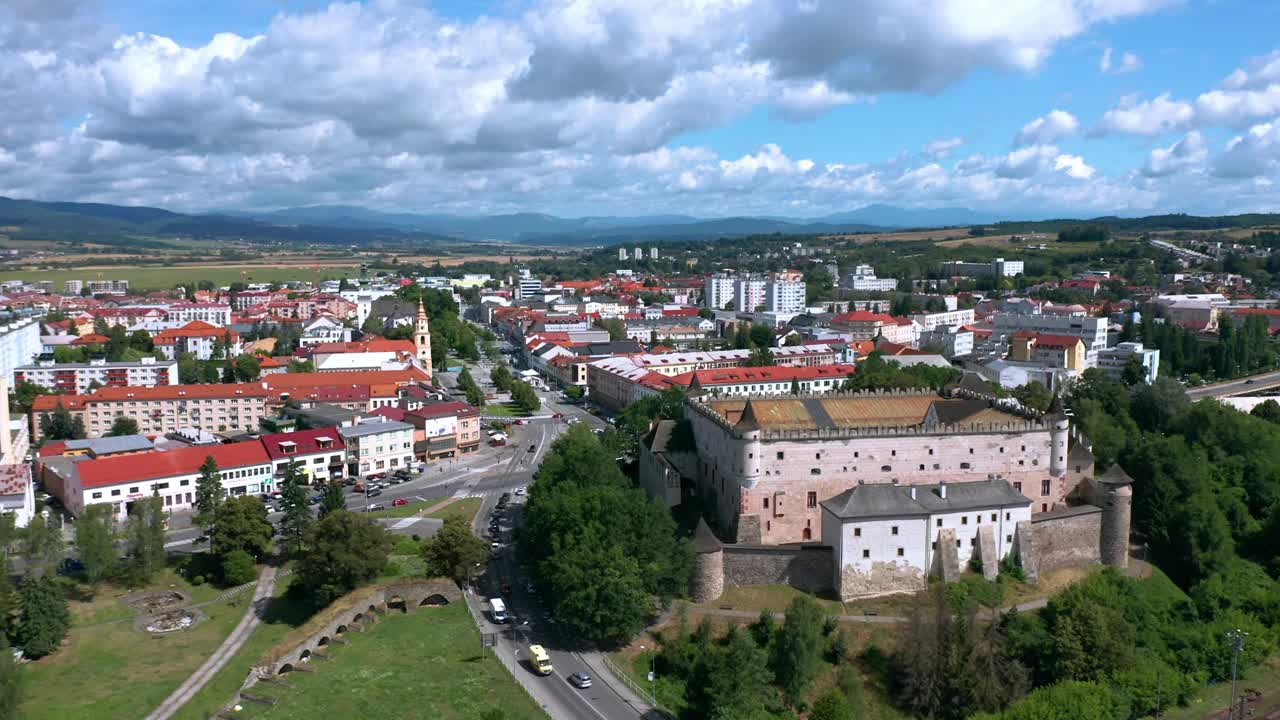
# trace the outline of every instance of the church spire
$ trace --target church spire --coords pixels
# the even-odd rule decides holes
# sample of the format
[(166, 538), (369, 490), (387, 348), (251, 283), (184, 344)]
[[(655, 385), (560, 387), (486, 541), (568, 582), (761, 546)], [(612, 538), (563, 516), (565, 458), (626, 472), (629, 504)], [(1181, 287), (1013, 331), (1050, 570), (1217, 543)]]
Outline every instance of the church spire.
[(422, 299), (420, 297), (416, 317), (414, 335), (414, 340), (417, 359), (430, 376), (432, 369), (432, 352), (429, 322)]

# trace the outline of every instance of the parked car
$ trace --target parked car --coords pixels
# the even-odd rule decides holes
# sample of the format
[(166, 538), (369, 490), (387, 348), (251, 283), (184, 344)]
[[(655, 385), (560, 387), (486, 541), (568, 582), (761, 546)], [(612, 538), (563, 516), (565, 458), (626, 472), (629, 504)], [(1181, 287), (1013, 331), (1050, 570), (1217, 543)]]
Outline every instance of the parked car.
[(372, 487), (367, 494), (368, 497), (375, 497), (379, 496), (383, 494), (381, 489), (377, 487)]
[(384, 505), (379, 503), (375, 503), (368, 506), (366, 512), (376, 512), (381, 511), (385, 509)]
[(553, 420), (554, 419), (560, 419), (564, 417), (564, 413), (558, 412), (557, 412), (552, 415)]
[(586, 689), (592, 687), (592, 680), (589, 674), (584, 672), (575, 672), (569, 676), (570, 682), (576, 687), (580, 689)]
[(522, 496), (526, 494), (526, 490), (523, 486), (518, 488), (513, 492), (517, 496)]
[(405, 498), (396, 498), (392, 503), (393, 506), (402, 506), (407, 505), (411, 502)]
[(536, 451), (536, 445), (534, 444), (530, 444), (527, 450), (527, 452), (532, 453)]
[(310, 501), (309, 499), (309, 504), (314, 505), (318, 504), (322, 501), (322, 496), (318, 494), (311, 496)]

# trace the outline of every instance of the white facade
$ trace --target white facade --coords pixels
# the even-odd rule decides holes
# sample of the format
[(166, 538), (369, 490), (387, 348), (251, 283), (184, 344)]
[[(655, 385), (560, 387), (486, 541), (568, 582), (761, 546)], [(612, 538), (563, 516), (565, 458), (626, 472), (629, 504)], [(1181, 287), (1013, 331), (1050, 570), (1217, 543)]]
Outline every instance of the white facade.
[(304, 347), (337, 342), (350, 342), (352, 333), (350, 329), (334, 318), (323, 316), (318, 316), (307, 323), (303, 329), (299, 344)]
[(997, 314), (994, 319), (992, 340), (1007, 346), (1009, 337), (1020, 331), (1029, 331), (1042, 334), (1075, 336), (1081, 338), (1085, 345), (1087, 366), (1093, 366), (1097, 361), (1098, 353), (1107, 348), (1107, 336), (1108, 320), (1105, 318), (1077, 315), (1015, 314), (1002, 312)]
[(347, 446), (348, 476), (363, 477), (404, 467), (413, 467), (413, 457), (414, 427), (407, 423), (370, 418), (353, 426), (337, 428)]
[(1119, 343), (1115, 348), (1103, 350), (1098, 353), (1097, 367), (1108, 373), (1113, 378), (1119, 380), (1130, 358), (1136, 355), (1141, 359), (1145, 372), (1145, 382), (1150, 385), (1158, 376), (1160, 351), (1156, 349), (1145, 349), (1142, 343), (1134, 342)]
[(55, 364), (51, 362), (19, 367), (14, 370), (14, 383), (22, 381), (32, 382), (45, 388), (76, 394), (86, 394), (90, 392), (90, 385), (96, 382), (99, 386), (122, 387), (152, 387), (178, 384), (177, 362), (173, 360), (158, 361), (153, 357), (145, 357), (136, 362), (118, 362), (92, 361), (88, 363)]
[(221, 327), (229, 325), (231, 321), (231, 305), (212, 303), (184, 303), (170, 306), (167, 311), (170, 320), (183, 324), (194, 321), (200, 321)]
[(942, 353), (950, 358), (972, 354), (974, 347), (974, 333), (954, 326), (943, 326), (921, 333), (918, 343), (922, 349), (936, 344), (942, 347)]
[(43, 344), (41, 340), (39, 322), (37, 318), (30, 318), (11, 323), (0, 327), (0, 376), (6, 383), (12, 383), (14, 371), (18, 367), (30, 364), (42, 352)]
[(944, 275), (957, 276), (972, 276), (995, 275), (999, 277), (1013, 277), (1024, 273), (1024, 261), (1014, 261), (998, 258), (988, 263), (981, 263), (958, 261), (949, 261), (941, 263), (941, 269)]
[(964, 309), (942, 312), (913, 314), (910, 318), (920, 325), (923, 331), (930, 331), (940, 327), (969, 325), (975, 321), (975, 315), (973, 309)]
[(856, 291), (877, 292), (887, 292), (896, 290), (898, 281), (890, 278), (877, 278), (873, 266), (861, 264), (855, 267), (853, 272), (842, 283), (845, 288)]
[(798, 280), (771, 279), (766, 285), (765, 299), (764, 303), (766, 312), (777, 313), (801, 313), (805, 310), (806, 292), (805, 282)]
[[(195, 489), (199, 476), (199, 472), (186, 472), (170, 476), (136, 481), (122, 478), (119, 483), (108, 485), (96, 485), (88, 488), (82, 487), (78, 473), (73, 473), (68, 480), (66, 497), (61, 498), (73, 515), (80, 516), (88, 505), (110, 503), (117, 518), (125, 518), (129, 503), (159, 494), (165, 511), (189, 510), (193, 507)], [(224, 496), (236, 496), (270, 491), (273, 486), (270, 462), (264, 462), (219, 469)]]
[(734, 299), (735, 285), (735, 280), (734, 276), (717, 274), (707, 276), (704, 283), (704, 302), (707, 307), (718, 310), (723, 309), (726, 304)]

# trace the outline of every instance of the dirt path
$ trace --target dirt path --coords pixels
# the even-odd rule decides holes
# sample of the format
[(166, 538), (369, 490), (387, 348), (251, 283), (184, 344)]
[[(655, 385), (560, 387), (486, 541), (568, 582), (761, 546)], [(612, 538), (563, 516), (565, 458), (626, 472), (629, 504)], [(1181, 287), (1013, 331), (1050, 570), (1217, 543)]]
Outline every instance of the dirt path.
[(274, 591), (276, 579), (276, 567), (269, 566), (262, 572), (253, 599), (240, 622), (217, 650), (153, 712), (145, 720), (167, 720), (208, 683), (230, 660), (239, 650), (260, 621), (266, 606)]

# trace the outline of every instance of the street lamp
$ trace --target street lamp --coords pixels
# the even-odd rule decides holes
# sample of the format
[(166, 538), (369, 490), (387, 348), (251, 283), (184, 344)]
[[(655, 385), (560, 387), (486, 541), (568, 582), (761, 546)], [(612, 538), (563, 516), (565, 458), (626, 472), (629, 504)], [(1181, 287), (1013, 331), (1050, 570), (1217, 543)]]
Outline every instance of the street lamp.
[[(1237, 691), (1239, 657), (1242, 652), (1248, 634), (1238, 628), (1227, 633), (1226, 636), (1231, 645), (1233, 653), (1231, 702), (1229, 706), (1227, 720), (1232, 720), (1234, 710)], [(1243, 705), (1242, 697), (1242, 706), (1236, 720), (1244, 720)]]

